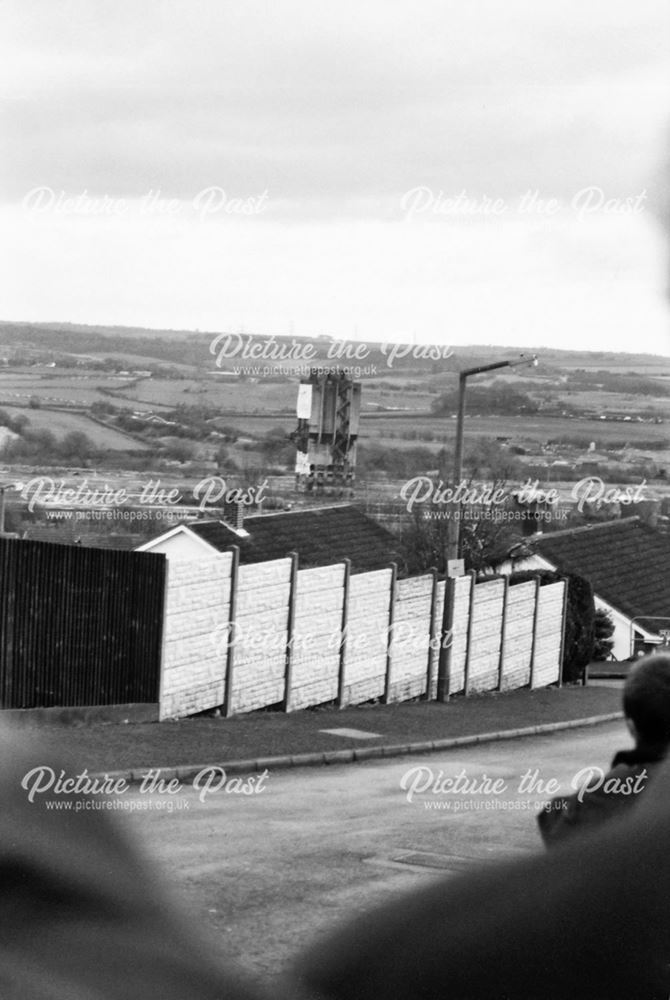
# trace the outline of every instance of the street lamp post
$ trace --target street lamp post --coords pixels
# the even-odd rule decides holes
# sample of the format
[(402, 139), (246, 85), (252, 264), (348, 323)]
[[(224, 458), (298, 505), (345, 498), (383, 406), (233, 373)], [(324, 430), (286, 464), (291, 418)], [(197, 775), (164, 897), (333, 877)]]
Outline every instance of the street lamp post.
[[(496, 362), (464, 370), (459, 373), (459, 390), (455, 447), (453, 473), (453, 485), (456, 490), (462, 478), (464, 433), (465, 401), (467, 379), (472, 376), (498, 369), (523, 365), (530, 365), (537, 366), (537, 357), (521, 355), (519, 359)], [(459, 558), (460, 532), (460, 517), (452, 516), (448, 522), (447, 560), (454, 560)], [(456, 516), (456, 511), (451, 512)]]
[[(437, 701), (446, 701), (450, 698), (452, 642), (454, 619), (455, 580), (448, 578), (459, 574), (457, 568), (450, 572), (451, 567), (447, 566), (447, 576), (442, 617), (441, 641), (438, 662)], [(537, 359), (535, 355), (529, 357), (522, 355), (519, 359), (497, 362), (465, 370), (459, 373), (459, 394), (453, 474), (454, 480), (454, 489), (458, 489), (462, 475), (466, 383), (468, 377), (497, 369), (522, 365), (537, 365)], [(447, 560), (457, 560), (459, 555), (460, 531), (460, 505), (457, 505), (448, 521)]]

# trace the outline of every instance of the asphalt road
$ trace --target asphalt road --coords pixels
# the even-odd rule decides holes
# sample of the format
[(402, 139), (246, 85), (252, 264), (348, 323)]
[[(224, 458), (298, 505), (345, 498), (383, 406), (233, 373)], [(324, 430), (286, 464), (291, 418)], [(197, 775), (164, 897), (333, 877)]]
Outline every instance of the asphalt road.
[[(153, 792), (133, 793), (128, 802), (140, 811), (130, 813), (129, 820), (178, 896), (201, 925), (213, 931), (216, 947), (247, 971), (267, 979), (322, 930), (401, 891), (467, 867), (542, 850), (533, 816), (546, 797), (547, 782), (554, 780), (567, 790), (576, 774), (587, 764), (606, 768), (615, 750), (631, 743), (622, 722), (602, 726), (380, 762), (274, 772), (243, 786), (236, 777), (217, 790), (222, 774), (202, 775), (199, 791), (186, 784), (169, 796)], [(460, 776), (457, 791), (444, 783)]]

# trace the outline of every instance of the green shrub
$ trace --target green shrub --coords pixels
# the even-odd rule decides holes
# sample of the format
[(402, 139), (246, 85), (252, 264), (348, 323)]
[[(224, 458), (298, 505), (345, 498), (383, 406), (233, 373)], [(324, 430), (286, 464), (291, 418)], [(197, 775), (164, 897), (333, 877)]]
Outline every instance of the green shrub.
[(611, 638), (614, 633), (615, 626), (610, 614), (602, 608), (598, 608), (595, 612), (594, 626), (595, 634), (594, 641), (593, 660), (600, 661), (606, 661), (612, 651), (614, 644)]

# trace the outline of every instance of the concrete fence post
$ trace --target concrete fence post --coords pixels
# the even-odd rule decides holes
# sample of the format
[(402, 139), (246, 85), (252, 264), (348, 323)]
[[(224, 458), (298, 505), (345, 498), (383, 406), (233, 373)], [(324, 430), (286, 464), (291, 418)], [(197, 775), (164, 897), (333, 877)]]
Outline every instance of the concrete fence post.
[(343, 590), (343, 596), (341, 622), (341, 634), (339, 650), (339, 663), (338, 682), (337, 705), (340, 709), (344, 706), (345, 696), (345, 665), (347, 641), (350, 581), (351, 573), (351, 559), (343, 559), (344, 567)]
[(285, 655), (284, 688), (284, 695), (282, 705), (283, 711), (291, 712), (291, 696), (293, 664), (294, 631), (295, 621), (295, 609), (297, 590), (298, 554), (293, 551), (289, 556), (291, 560), (289, 595), (287, 617), (287, 639)]
[(563, 592), (561, 628), (559, 650), (559, 673), (558, 686), (563, 687), (564, 662), (565, 644), (566, 624), (568, 601), (568, 588), (569, 584), (567, 578), (563, 578), (563, 583), (564, 587)]
[(473, 620), (473, 615), (475, 600), (475, 586), (476, 572), (472, 569), (469, 574), (471, 582), (469, 598), (467, 631), (465, 663), (464, 668), (464, 695), (468, 697), (470, 685), (470, 672)]
[(392, 654), (394, 627), (395, 607), (397, 596), (397, 564), (391, 563), (391, 574), (389, 598), (389, 606), (387, 635), (386, 658), (385, 684), (383, 697), (384, 703), (389, 703), (391, 691)]
[(456, 578), (446, 577), (439, 653), (438, 670), (437, 702), (448, 702), (451, 692), (451, 673), (453, 642), (454, 608)]
[(500, 629), (500, 645), (498, 671), (496, 690), (501, 692), (503, 683), (504, 675), (505, 658), (506, 646), (505, 637), (509, 591), (509, 580), (507, 576), (503, 576), (503, 596), (502, 613)]
[(530, 673), (529, 684), (530, 689), (534, 689), (536, 669), (535, 671), (536, 649), (537, 629), (539, 610), (539, 597), (541, 582), (539, 577), (535, 577), (535, 584), (533, 620)]
[(429, 631), (429, 639), (426, 672), (426, 691), (425, 696), (426, 700), (430, 700), (434, 676), (434, 647), (437, 637), (436, 633), (437, 617), (438, 577), (438, 573), (436, 568), (432, 568), (430, 572), (432, 576), (431, 608), (430, 612)]
[(239, 546), (231, 546), (232, 559), (230, 573), (230, 591), (229, 612), (226, 659), (226, 669), (223, 713), (226, 718), (232, 716), (233, 694), (235, 653), (237, 629), (236, 621), (237, 613), (237, 600), (239, 573), (240, 551)]

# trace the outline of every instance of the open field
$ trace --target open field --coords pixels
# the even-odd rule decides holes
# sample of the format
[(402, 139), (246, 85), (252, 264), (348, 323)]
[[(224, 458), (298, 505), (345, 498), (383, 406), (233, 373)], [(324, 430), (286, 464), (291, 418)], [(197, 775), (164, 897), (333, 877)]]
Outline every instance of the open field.
[[(666, 424), (641, 424), (634, 422), (576, 419), (561, 417), (526, 417), (468, 416), (465, 425), (465, 437), (508, 438), (513, 441), (526, 441), (541, 444), (565, 435), (584, 438), (595, 442), (597, 449), (606, 448), (614, 442), (622, 446), (641, 447), (641, 442), (650, 441), (670, 443), (670, 427)], [(456, 432), (456, 421), (454, 417), (437, 417), (429, 413), (378, 413), (362, 413), (358, 438), (361, 443), (387, 444), (396, 447), (414, 448), (420, 445), (438, 448), (454, 439)], [(229, 426), (254, 435), (263, 435), (273, 427), (283, 427), (287, 432), (295, 429), (296, 419), (292, 414), (230, 413), (219, 418), (213, 426)], [(432, 434), (437, 440), (431, 441), (414, 438), (415, 434)]]
[[(465, 423), (465, 437), (499, 437), (542, 443), (564, 435), (581, 437), (595, 442), (597, 448), (605, 448), (612, 442), (628, 443), (633, 447), (639, 447), (639, 442), (650, 440), (666, 443), (670, 438), (670, 427), (666, 424), (656, 424), (533, 416), (468, 416)], [(416, 440), (409, 436), (418, 433), (431, 433), (439, 439), (431, 443), (438, 447), (454, 439), (456, 422), (455, 417), (437, 417), (429, 413), (399, 413), (377, 412), (361, 414), (359, 441), (391, 444), (400, 447), (403, 440), (408, 447), (431, 445), (430, 441)], [(220, 422), (254, 434), (264, 434), (274, 426), (284, 426), (288, 432), (295, 428), (296, 418), (291, 414), (268, 415), (230, 412), (220, 418)]]
[[(157, 449), (181, 458), (177, 445), (192, 445), (192, 454), (211, 459), (221, 443), (240, 469), (251, 470), (272, 463), (272, 457), (244, 448), (277, 427), (287, 435), (296, 429), (295, 409), (300, 377), (295, 373), (279, 382), (262, 376), (240, 379), (218, 370), (209, 349), (211, 337), (175, 331), (148, 331), (110, 328), (0, 324), (0, 340), (5, 332), (10, 366), (0, 367), (0, 408), (28, 417), (32, 427), (47, 428), (60, 437), (72, 430), (84, 431), (100, 450), (146, 452), (148, 465)], [(660, 391), (670, 381), (670, 358), (567, 352), (547, 349), (541, 353), (539, 368), (497, 371), (473, 380), (473, 387), (500, 380), (548, 405), (560, 398), (559, 409), (633, 414), (632, 420), (605, 420), (541, 414), (514, 416), (483, 415), (476, 407), (487, 407), (481, 395), (468, 397), (465, 437), (471, 441), (484, 437), (519, 446), (543, 464), (542, 445), (567, 438), (566, 446), (553, 449), (549, 459), (573, 460), (593, 442), (597, 451), (610, 453), (608, 460), (622, 460), (616, 453), (628, 445), (635, 460), (646, 454), (658, 465), (670, 464), (670, 399), (608, 389), (635, 389), (635, 381), (599, 379), (577, 375), (577, 369), (656, 377)], [(403, 450), (453, 448), (456, 426), (454, 411), (438, 417), (430, 412), (437, 393), (456, 388), (456, 369), (515, 357), (516, 348), (462, 348), (446, 362), (420, 364), (408, 357), (390, 367), (382, 353), (369, 359), (377, 364), (377, 374), (361, 378), (363, 391), (359, 443)], [(85, 414), (93, 404), (103, 402), (125, 410), (165, 412), (181, 407), (218, 414), (207, 424), (199, 413), (184, 413), (173, 433), (141, 443), (125, 433), (100, 426)], [(184, 378), (133, 377), (135, 370), (155, 370), (157, 362), (179, 370)], [(127, 375), (86, 368), (86, 359), (109, 358)], [(210, 430), (222, 430), (232, 426), (243, 440), (231, 443), (209, 437)], [(646, 412), (664, 415), (664, 424), (638, 422), (633, 415)], [(508, 407), (499, 401), (497, 406), (523, 412), (522, 400), (513, 397)], [(258, 364), (239, 358), (229, 359), (228, 366)], [(354, 362), (332, 359), (331, 366), (348, 367)], [(38, 398), (42, 408), (28, 408), (30, 397)], [(78, 367), (67, 367), (67, 356), (78, 358)], [(603, 382), (603, 389), (588, 387), (588, 381)]]
[(58, 439), (73, 431), (84, 432), (97, 448), (113, 451), (150, 451), (152, 446), (136, 440), (118, 431), (103, 426), (92, 420), (84, 414), (45, 409), (30, 409), (7, 406), (1, 406), (11, 417), (25, 416), (29, 418), (31, 427), (35, 429), (50, 430)]
[(164, 357), (160, 356), (141, 354), (130, 351), (109, 350), (99, 352), (93, 351), (79, 357), (84, 359), (89, 358), (100, 361), (107, 359), (112, 359), (118, 362), (120, 368), (135, 369), (151, 369), (157, 365), (165, 365), (182, 373), (187, 376), (195, 373), (194, 365), (182, 364), (171, 360), (167, 361)]
[(164, 408), (173, 408), (179, 404), (217, 408), (227, 411), (234, 410), (240, 413), (257, 411), (261, 413), (272, 411), (289, 410), (294, 414), (297, 397), (297, 382), (277, 383), (260, 380), (256, 382), (245, 381), (241, 382), (212, 378), (198, 380), (194, 379), (180, 380), (154, 378), (146, 379), (115, 393), (117, 402), (126, 401), (128, 406), (135, 408), (137, 402)]
[(638, 394), (600, 391), (596, 394), (591, 390), (562, 388), (559, 393), (561, 399), (565, 401), (567, 408), (576, 408), (593, 409), (597, 407), (599, 412), (615, 411), (654, 412), (670, 417), (670, 396), (653, 396)]
[[(228, 412), (232, 410), (242, 413), (295, 412), (299, 380), (295, 378), (284, 382), (275, 382), (264, 379), (239, 381), (223, 376), (211, 375), (205, 379), (170, 380), (157, 378), (145, 379), (116, 393), (118, 399), (127, 400), (128, 404), (134, 406), (139, 402), (164, 407), (182, 403), (187, 405), (217, 407)], [(435, 395), (424, 389), (408, 389), (393, 390), (375, 380), (371, 383), (363, 382), (363, 411), (376, 410), (383, 408), (414, 411), (423, 410), (428, 412)], [(404, 385), (408, 379), (397, 380)]]
[[(473, 436), (504, 437), (534, 440), (540, 442), (549, 440), (561, 435), (580, 435), (595, 441), (597, 446), (605, 446), (612, 441), (628, 441), (632, 445), (641, 440), (657, 440), (665, 442), (670, 436), (670, 429), (667, 424), (652, 424), (591, 420), (582, 418), (544, 417), (539, 415), (519, 416), (486, 416), (473, 414), (466, 417), (465, 434)], [(448, 430), (456, 424), (455, 416), (437, 417), (431, 414), (417, 415), (379, 413), (362, 415), (362, 431), (385, 429), (392, 434), (398, 434), (403, 430), (431, 430), (437, 433), (443, 428), (446, 437), (452, 437), (456, 430)]]
[[(35, 331), (50, 334), (53, 338), (55, 349), (58, 345), (59, 333), (69, 336), (79, 337), (83, 341), (87, 338), (99, 336), (131, 342), (139, 338), (161, 340), (180, 340), (185, 337), (197, 335), (197, 331), (147, 328), (143, 327), (114, 326), (60, 322), (47, 322), (33, 323), (26, 321), (0, 321), (0, 339), (4, 336), (8, 342), (14, 342), (12, 338), (18, 333), (23, 341)], [(217, 334), (211, 333), (211, 339)]]
[(5, 402), (15, 401), (19, 403), (27, 403), (31, 397), (35, 396), (44, 404), (89, 406), (96, 402), (109, 401), (110, 397), (100, 389), (113, 390), (120, 389), (127, 385), (129, 379), (109, 376), (102, 373), (74, 374), (70, 372), (63, 372), (55, 374), (38, 374), (31, 372), (0, 371), (0, 407)]
[(616, 362), (606, 362), (595, 364), (587, 364), (577, 359), (566, 361), (557, 361), (556, 364), (567, 370), (571, 369), (589, 371), (606, 371), (616, 374), (626, 374), (633, 373), (657, 377), (670, 377), (670, 358), (666, 357), (660, 358), (654, 363), (637, 362), (634, 357), (627, 361), (622, 355), (616, 355), (620, 360)]

